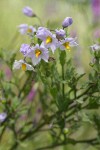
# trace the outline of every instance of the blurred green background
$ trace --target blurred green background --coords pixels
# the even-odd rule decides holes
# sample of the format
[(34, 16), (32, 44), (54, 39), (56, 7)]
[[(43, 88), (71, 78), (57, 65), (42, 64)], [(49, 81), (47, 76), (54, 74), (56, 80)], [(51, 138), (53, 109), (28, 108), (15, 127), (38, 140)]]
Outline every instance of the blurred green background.
[[(35, 18), (29, 18), (23, 15), (22, 11), (23, 7), (28, 6), (30, 6), (38, 16), (42, 19), (45, 26), (46, 26), (47, 21), (51, 29), (53, 29), (60, 28), (63, 20), (64, 20), (64, 18), (69, 16), (73, 18), (73, 22), (72, 26), (68, 29), (71, 36), (73, 37), (77, 37), (77, 40), (79, 44), (77, 50), (73, 51), (73, 55), (75, 62), (76, 67), (78, 68), (80, 72), (87, 72), (87, 74), (90, 70), (89, 62), (91, 61), (89, 48), (96, 40), (93, 34), (96, 28), (98, 28), (98, 25), (94, 25), (93, 21), (93, 17), (91, 5), (91, 0), (0, 0), (0, 37), (1, 35), (0, 42), (0, 48), (6, 49), (5, 50), (5, 52), (8, 51), (10, 52), (15, 50), (19, 51), (20, 46), (22, 43), (27, 43), (28, 41), (26, 37), (21, 35), (18, 31), (18, 25), (25, 23), (29, 24), (30, 25), (39, 24), (38, 20)], [(84, 146), (79, 145), (75, 146), (75, 149), (74, 148), (74, 146), (72, 146), (68, 145), (63, 148), (63, 150), (75, 150), (94, 150), (96, 149), (90, 146), (88, 148), (87, 145), (83, 147)], [(91, 135), (92, 126), (90, 129), (86, 124), (87, 131), (88, 129), (88, 133), (84, 132), (84, 129), (80, 129), (80, 131), (76, 136), (79, 138), (89, 135), (92, 136), (92, 134), (95, 134), (95, 130)], [(24, 150), (27, 150), (27, 148), (30, 150), (34, 150), (33, 145), (30, 140), (30, 142), (28, 143), (24, 143), (22, 146)], [(7, 141), (5, 137), (4, 142), (4, 146), (6, 142), (9, 146), (12, 142), (12, 139), (9, 138), (9, 142), (7, 136)], [(47, 140), (42, 138), (43, 134), (41, 136), (40, 134), (41, 143), (46, 141)], [(38, 145), (39, 140), (37, 137), (35, 142), (34, 140), (34, 144)], [(8, 136), (11, 137), (10, 134), (13, 134), (8, 131), (7, 132)], [(61, 150), (61, 146), (60, 148), (55, 148), (55, 150)], [(2, 146), (0, 146), (0, 150), (4, 150)], [(31, 148), (29, 148), (27, 144), (29, 144)], [(49, 138), (47, 134), (47, 139)]]

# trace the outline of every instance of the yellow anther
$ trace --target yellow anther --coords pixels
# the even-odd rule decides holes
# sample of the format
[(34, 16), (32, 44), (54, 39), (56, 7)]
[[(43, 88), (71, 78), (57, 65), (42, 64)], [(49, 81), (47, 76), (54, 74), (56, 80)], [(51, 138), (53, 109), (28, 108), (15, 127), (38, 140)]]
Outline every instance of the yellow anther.
[(36, 48), (35, 53), (36, 57), (38, 58), (41, 54), (41, 50), (37, 49)]
[(28, 28), (27, 31), (28, 33), (32, 33), (32, 29)]
[(70, 47), (69, 42), (67, 42), (62, 45), (65, 46), (66, 49), (70, 50)]
[(26, 71), (26, 64), (22, 63), (22, 70), (25, 71)]
[(46, 44), (48, 44), (52, 42), (52, 39), (49, 35), (46, 39)]

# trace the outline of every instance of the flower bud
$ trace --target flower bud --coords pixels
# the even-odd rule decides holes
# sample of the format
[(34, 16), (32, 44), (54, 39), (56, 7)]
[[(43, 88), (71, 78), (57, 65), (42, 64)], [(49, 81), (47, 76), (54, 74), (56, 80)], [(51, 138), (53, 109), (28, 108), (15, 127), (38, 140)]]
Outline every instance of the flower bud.
[(59, 41), (59, 39), (63, 39), (66, 33), (65, 32), (63, 29), (57, 30), (56, 28), (55, 32), (56, 30), (56, 37)]
[(36, 17), (36, 15), (33, 11), (29, 6), (27, 6), (23, 8), (23, 12), (26, 16), (31, 17)]
[(73, 21), (71, 17), (66, 17), (62, 23), (62, 27), (65, 28), (69, 26), (73, 23)]
[(64, 128), (63, 130), (64, 134), (68, 134), (69, 133), (69, 129), (68, 128)]

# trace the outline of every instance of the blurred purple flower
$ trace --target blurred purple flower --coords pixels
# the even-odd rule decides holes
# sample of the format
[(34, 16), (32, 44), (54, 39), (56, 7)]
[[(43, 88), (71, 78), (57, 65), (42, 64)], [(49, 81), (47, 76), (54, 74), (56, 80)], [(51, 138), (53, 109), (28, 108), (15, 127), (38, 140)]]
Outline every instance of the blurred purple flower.
[(5, 71), (6, 76), (8, 80), (11, 80), (12, 74), (12, 73), (9, 67), (7, 67)]
[(26, 16), (31, 17), (36, 17), (36, 15), (33, 11), (32, 8), (31, 8), (28, 6), (27, 6), (23, 8), (23, 12)]
[(26, 24), (21, 24), (17, 27), (19, 28), (19, 32), (23, 35), (26, 34), (30, 34), (28, 35), (32, 34), (30, 35), (35, 34), (33, 33), (37, 31), (36, 30), (33, 26), (29, 26)]
[(66, 17), (62, 23), (62, 27), (65, 28), (69, 26), (73, 23), (73, 19), (70, 17)]
[(27, 97), (28, 100), (31, 101), (32, 101), (35, 96), (36, 92), (36, 91), (33, 86), (29, 93)]
[(92, 10), (93, 14), (94, 22), (98, 22), (96, 21), (100, 20), (100, 0), (92, 0)]
[(96, 29), (93, 34), (94, 38), (98, 38), (96, 39), (100, 38), (100, 29)]
[(21, 24), (17, 27), (19, 28), (19, 32), (22, 34), (26, 34), (28, 27), (28, 25), (26, 24)]
[(6, 119), (7, 115), (6, 113), (1, 113), (0, 116), (0, 123), (1, 123)]
[(93, 52), (98, 51), (100, 51), (100, 45), (96, 44), (95, 44), (91, 46), (90, 46)]

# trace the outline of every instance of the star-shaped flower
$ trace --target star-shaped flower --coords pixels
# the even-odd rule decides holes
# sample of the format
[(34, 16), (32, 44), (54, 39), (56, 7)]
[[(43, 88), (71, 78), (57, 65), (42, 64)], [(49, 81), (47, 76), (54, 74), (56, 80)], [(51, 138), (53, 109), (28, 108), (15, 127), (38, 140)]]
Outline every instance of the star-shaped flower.
[(30, 71), (33, 70), (34, 72), (34, 69), (31, 65), (27, 63), (23, 60), (19, 60), (18, 62), (16, 59), (13, 65), (13, 69), (22, 69), (23, 71), (30, 70)]
[(70, 52), (70, 48), (74, 46), (77, 46), (78, 45), (75, 40), (77, 39), (75, 38), (66, 38), (60, 42), (59, 46), (61, 50), (69, 50)]
[(37, 32), (36, 35), (37, 37), (43, 41), (42, 44), (43, 46), (47, 48), (51, 48), (51, 49), (54, 54), (55, 49), (56, 51), (57, 46), (57, 42), (56, 35), (51, 33), (48, 29), (43, 27), (39, 27)]
[(37, 65), (41, 60), (42, 59), (46, 62), (48, 62), (49, 56), (49, 52), (47, 48), (46, 48), (42, 45), (39, 46), (39, 44), (36, 44), (36, 46), (32, 47), (32, 51), (30, 53), (29, 52), (27, 56), (30, 57), (31, 57), (33, 65)]

